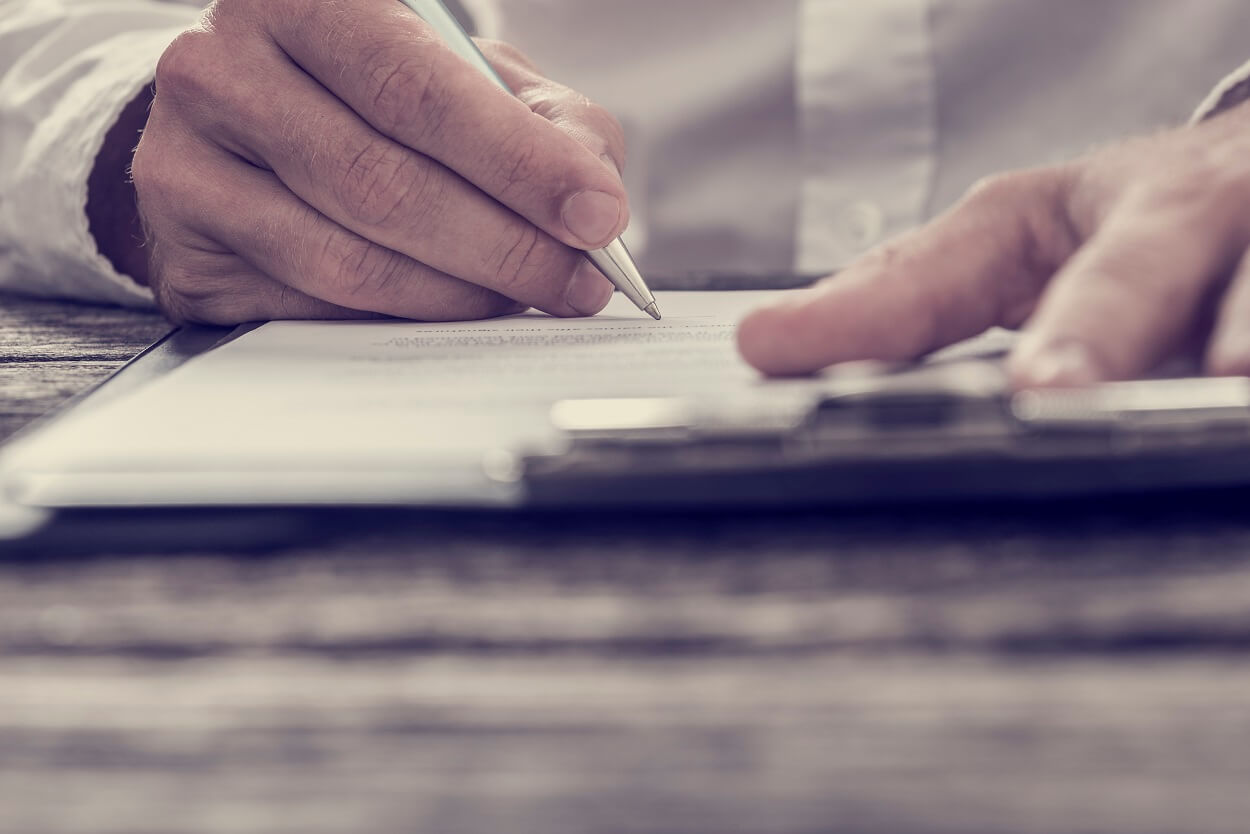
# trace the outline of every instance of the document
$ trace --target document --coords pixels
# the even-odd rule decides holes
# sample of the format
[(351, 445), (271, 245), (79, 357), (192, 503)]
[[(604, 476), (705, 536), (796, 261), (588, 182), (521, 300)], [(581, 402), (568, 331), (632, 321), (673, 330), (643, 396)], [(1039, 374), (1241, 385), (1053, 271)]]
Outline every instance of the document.
[(558, 319), (537, 313), (466, 323), (360, 322), (269, 322), (114, 400), (66, 416), (0, 458), (0, 482), (21, 501), (42, 506), (97, 504), (377, 503), (472, 504), (513, 502), (515, 487), (488, 477), (483, 464), (493, 452), (541, 449), (561, 442), (549, 416), (554, 403), (572, 399), (683, 397), (800, 407), (818, 394), (821, 380), (765, 381), (736, 355), (735, 324), (773, 292), (668, 292), (659, 299), (665, 318), (658, 323), (637, 312), (619, 293), (602, 315), (587, 319)]

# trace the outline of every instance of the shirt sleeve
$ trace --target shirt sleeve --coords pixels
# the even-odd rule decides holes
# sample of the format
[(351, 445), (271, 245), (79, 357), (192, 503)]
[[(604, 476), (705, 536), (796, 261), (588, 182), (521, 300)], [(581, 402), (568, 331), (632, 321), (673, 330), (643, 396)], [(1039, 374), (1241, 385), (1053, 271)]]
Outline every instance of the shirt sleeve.
[(1193, 122), (1202, 121), (1238, 105), (1250, 99), (1250, 64), (1249, 62), (1220, 83), (1201, 104), (1193, 116)]
[(151, 305), (150, 292), (116, 270), (99, 252), (86, 220), (87, 180), (105, 136), (123, 109), (153, 77), (156, 61), (178, 33), (194, 23), (202, 10), (199, 0), (164, 2), (157, 0), (0, 0), (0, 288), (45, 296), (75, 298), (137, 306)]

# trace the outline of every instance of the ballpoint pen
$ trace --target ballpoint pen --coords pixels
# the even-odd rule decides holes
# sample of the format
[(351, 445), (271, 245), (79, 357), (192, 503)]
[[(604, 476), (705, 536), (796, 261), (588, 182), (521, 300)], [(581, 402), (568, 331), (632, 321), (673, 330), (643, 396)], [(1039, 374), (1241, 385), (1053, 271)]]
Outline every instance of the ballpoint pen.
[[(661, 317), (655, 298), (647, 286), (623, 241), (618, 238), (602, 249), (587, 251), (586, 256), (631, 302), (658, 321)], [(513, 92), (486, 59), (460, 24), (440, 0), (400, 0), (434, 29), (450, 48), (504, 90)]]

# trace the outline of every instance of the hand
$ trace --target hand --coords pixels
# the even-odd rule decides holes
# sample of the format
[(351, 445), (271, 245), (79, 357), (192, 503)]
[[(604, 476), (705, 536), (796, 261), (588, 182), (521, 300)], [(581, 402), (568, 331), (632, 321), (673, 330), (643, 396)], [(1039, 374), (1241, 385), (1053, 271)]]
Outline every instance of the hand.
[(1197, 349), (1207, 372), (1219, 375), (1250, 375), (1250, 106), (1241, 106), (1208, 122), (1107, 148), (1069, 164), (995, 177), (973, 189), (960, 204), (928, 224), (864, 256), (844, 272), (773, 307), (753, 312), (742, 324), (738, 340), (745, 359), (768, 374), (797, 374), (853, 359), (909, 360), (997, 325), (1024, 329), (1007, 366), (1015, 387), (1077, 385), (1140, 376), (1171, 357)]
[[(379, 314), (426, 320), (482, 318), (533, 307), (561, 316), (592, 315), (607, 304), (613, 288), (579, 253), (614, 240), (628, 223), (628, 206), (619, 173), (624, 154), (620, 125), (586, 98), (541, 77), (515, 50), (487, 41), (481, 47), (519, 97), (510, 97), (453, 54), (419, 18), (399, 4), (355, 0), (216, 0), (199, 27), (182, 34), (165, 52), (156, 72), (155, 95), (133, 163), (133, 182), (147, 236), (146, 278), (164, 311), (175, 320), (226, 324), (271, 318), (346, 317)], [(114, 249), (105, 253), (120, 265), (134, 262)]]

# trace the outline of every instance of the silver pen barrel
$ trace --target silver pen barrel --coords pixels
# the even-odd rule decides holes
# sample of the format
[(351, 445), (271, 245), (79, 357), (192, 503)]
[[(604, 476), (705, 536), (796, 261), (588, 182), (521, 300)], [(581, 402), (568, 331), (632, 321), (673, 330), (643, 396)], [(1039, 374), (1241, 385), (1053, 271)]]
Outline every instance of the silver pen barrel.
[[(586, 256), (616, 288), (641, 310), (659, 321), (660, 315), (655, 299), (623, 241), (619, 238), (602, 249), (587, 252)], [(449, 47), (504, 90), (512, 91), (490, 64), (461, 25), (440, 0), (399, 0), (429, 24)]]

